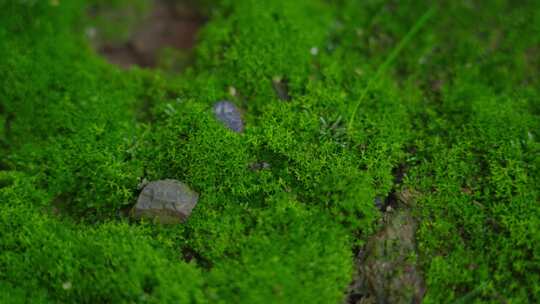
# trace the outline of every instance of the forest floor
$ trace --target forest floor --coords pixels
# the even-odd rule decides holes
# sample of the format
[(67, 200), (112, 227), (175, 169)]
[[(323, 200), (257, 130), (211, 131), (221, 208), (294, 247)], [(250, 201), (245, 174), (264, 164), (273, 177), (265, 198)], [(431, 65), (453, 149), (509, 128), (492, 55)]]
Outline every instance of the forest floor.
[[(227, 0), (211, 1), (138, 0), (0, 1), (0, 134), (0, 303), (16, 303), (514, 303), (540, 302), (540, 5), (539, 1), (420, 1)], [(167, 201), (156, 189), (166, 184), (189, 192), (192, 210), (183, 210), (181, 223), (165, 224), (156, 218), (133, 217), (141, 199), (147, 207), (154, 197)]]

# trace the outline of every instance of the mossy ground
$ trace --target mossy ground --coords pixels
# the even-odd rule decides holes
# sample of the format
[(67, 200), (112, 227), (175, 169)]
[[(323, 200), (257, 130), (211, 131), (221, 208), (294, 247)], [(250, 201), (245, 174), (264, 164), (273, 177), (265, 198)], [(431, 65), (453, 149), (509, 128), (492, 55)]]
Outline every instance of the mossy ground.
[[(200, 5), (210, 19), (200, 34), (193, 65), (179, 75), (168, 70), (120, 70), (95, 54), (84, 35), (87, 7), (109, 1), (0, 1), (0, 154), (0, 299), (1, 303), (47, 302), (110, 303), (139, 302), (169, 303), (340, 303), (354, 274), (353, 248), (363, 245), (374, 231), (381, 216), (373, 201), (405, 186), (419, 194), (413, 212), (418, 220), (417, 243), (427, 287), (425, 303), (540, 302), (540, 142), (540, 1), (405, 1), (239, 0), (203, 1)], [(164, 226), (126, 220), (119, 210), (134, 204), (138, 185), (143, 180), (174, 178), (189, 184), (202, 195), (198, 205), (186, 225)], [(230, 99), (245, 110), (246, 132), (241, 135), (228, 130), (212, 117), (211, 104), (220, 99)], [(437, 11), (366, 93), (366, 86), (402, 38), (430, 7)], [(276, 77), (286, 79), (292, 100), (280, 101), (271, 84)], [(405, 180), (396, 185), (393, 173), (398, 168), (406, 168)], [(250, 163), (267, 161), (272, 168), (253, 172)], [(359, 101), (358, 111), (349, 129), (351, 114)], [(231, 86), (239, 93), (229, 95)]]

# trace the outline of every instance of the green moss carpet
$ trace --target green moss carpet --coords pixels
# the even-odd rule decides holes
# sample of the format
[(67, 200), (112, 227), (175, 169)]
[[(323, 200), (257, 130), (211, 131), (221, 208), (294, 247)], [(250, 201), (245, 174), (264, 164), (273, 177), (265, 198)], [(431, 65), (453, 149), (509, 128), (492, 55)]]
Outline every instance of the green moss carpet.
[[(540, 303), (540, 2), (536, 1), (240, 0), (200, 1), (196, 3), (208, 19), (198, 35), (191, 65), (179, 73), (166, 68), (125, 70), (110, 64), (91, 47), (84, 30), (94, 21), (87, 14), (89, 7), (108, 5), (125, 6), (129, 1), (75, 0), (0, 0), (0, 303), (342, 303), (356, 271), (355, 255), (382, 226), (384, 214), (374, 202), (408, 189), (416, 202), (409, 207), (416, 221), (417, 262), (425, 283), (424, 303)], [(189, 220), (178, 226), (131, 220), (124, 212), (136, 202), (142, 180), (180, 179), (201, 195)], [(213, 103), (228, 99), (243, 110), (246, 131), (240, 134), (227, 129), (212, 113)], [(281, 99), (274, 85), (280, 80), (291, 100)], [(252, 164), (267, 162), (264, 169), (252, 170)]]

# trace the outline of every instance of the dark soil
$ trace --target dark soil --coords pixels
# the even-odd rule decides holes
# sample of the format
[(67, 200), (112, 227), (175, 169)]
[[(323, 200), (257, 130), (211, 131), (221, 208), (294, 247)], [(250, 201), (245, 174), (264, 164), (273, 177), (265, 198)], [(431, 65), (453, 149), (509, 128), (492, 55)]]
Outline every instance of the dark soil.
[(128, 68), (134, 65), (145, 67), (155, 67), (157, 63), (160, 50), (167, 47), (182, 50), (189, 50), (196, 44), (196, 37), (199, 29), (205, 21), (205, 17), (200, 14), (196, 9), (191, 6), (177, 3), (172, 3), (162, 0), (156, 0), (151, 11), (148, 15), (136, 28), (128, 42), (120, 44), (108, 43), (99, 46), (99, 52), (110, 62), (124, 68)]

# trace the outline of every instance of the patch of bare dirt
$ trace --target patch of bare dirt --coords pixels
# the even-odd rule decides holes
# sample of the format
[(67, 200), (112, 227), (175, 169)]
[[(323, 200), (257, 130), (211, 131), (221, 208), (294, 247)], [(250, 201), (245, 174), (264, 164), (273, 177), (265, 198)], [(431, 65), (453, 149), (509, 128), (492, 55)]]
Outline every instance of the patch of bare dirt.
[(145, 67), (155, 67), (158, 62), (158, 58), (161, 50), (165, 48), (171, 48), (181, 50), (188, 50), (192, 49), (196, 42), (196, 38), (199, 28), (203, 25), (206, 20), (196, 9), (191, 6), (184, 3), (162, 0), (156, 0), (153, 4), (150, 14), (144, 18), (131, 34), (128, 41), (120, 44), (116, 43), (106, 43), (98, 45), (98, 51), (110, 62), (124, 68), (128, 68), (134, 65)]

